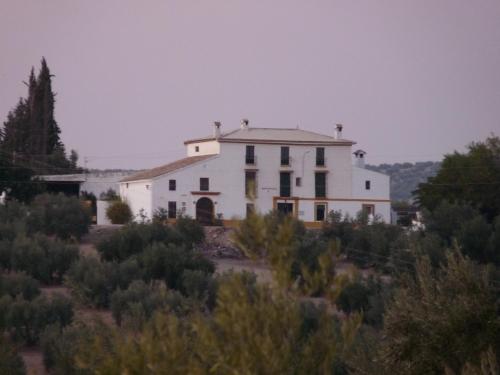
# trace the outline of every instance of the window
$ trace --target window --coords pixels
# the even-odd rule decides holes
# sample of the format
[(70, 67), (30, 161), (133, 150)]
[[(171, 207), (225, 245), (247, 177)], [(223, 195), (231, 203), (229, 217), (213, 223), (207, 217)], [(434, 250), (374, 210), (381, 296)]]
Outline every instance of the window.
[(128, 190), (129, 186), (129, 183), (126, 183), (126, 187)]
[(175, 191), (176, 189), (176, 180), (171, 179), (170, 181), (169, 179), (169, 191)]
[(195, 152), (199, 152), (199, 146), (195, 146)]
[(149, 190), (150, 186), (151, 185), (146, 184), (145, 186), (146, 190)]
[(257, 190), (256, 187), (256, 172), (254, 171), (246, 171), (245, 174), (245, 193), (246, 197), (254, 198), (256, 195)]
[(290, 173), (291, 172), (281, 172), (280, 175), (280, 196), (283, 197), (290, 197), (291, 195)]
[(277, 203), (277, 208), (278, 212), (280, 212), (286, 215), (292, 215), (294, 207), (293, 208), (293, 203)]
[(296, 181), (296, 186), (300, 187), (302, 184), (301, 177), (296, 177), (295, 183)]
[(285, 166), (290, 164), (289, 155), (289, 147), (285, 146), (284, 146), (282, 147), (281, 148), (281, 165), (285, 165)]
[(168, 204), (168, 218), (171, 219), (175, 219), (177, 214), (177, 210), (176, 203), (175, 201), (169, 201)]
[(200, 191), (209, 191), (209, 178), (200, 178)]
[(326, 203), (316, 203), (315, 206), (315, 220), (318, 221), (323, 221), (326, 219), (327, 205)]
[(365, 183), (365, 188), (366, 190), (370, 190), (371, 188), (371, 182), (370, 180), (366, 180)]
[(375, 206), (372, 204), (363, 204), (362, 207), (363, 214), (364, 213), (368, 215), (374, 215), (375, 211)]
[(322, 172), (319, 172), (315, 173), (315, 197), (319, 198), (323, 198), (326, 197), (326, 173)]
[(246, 148), (245, 164), (255, 164), (255, 146), (251, 145), (247, 145)]
[(319, 147), (317, 148), (316, 149), (316, 166), (324, 166), (325, 164), (325, 150), (323, 147)]
[(255, 213), (255, 208), (253, 203), (247, 203), (246, 206), (246, 217), (248, 217), (252, 214)]

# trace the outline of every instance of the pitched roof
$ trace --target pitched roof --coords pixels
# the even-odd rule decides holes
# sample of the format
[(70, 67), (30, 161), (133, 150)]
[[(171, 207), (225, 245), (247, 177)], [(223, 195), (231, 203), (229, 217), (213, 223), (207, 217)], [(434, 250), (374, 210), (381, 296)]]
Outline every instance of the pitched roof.
[[(336, 139), (335, 137), (321, 134), (301, 129), (285, 128), (261, 128), (249, 127), (246, 129), (239, 129), (224, 133), (218, 138), (218, 142), (233, 142), (237, 143), (242, 142), (271, 143), (277, 143), (308, 144), (312, 143), (317, 144), (328, 144), (351, 145), (356, 143), (346, 139)], [(215, 140), (214, 136), (190, 140), (184, 142), (185, 144)]]
[(147, 180), (166, 174), (185, 167), (189, 166), (200, 161), (203, 161), (216, 155), (214, 154), (210, 154), (208, 155), (204, 155), (188, 157), (178, 160), (168, 164), (164, 165), (151, 169), (139, 172), (133, 175), (128, 176), (119, 182), (126, 182), (142, 180)]

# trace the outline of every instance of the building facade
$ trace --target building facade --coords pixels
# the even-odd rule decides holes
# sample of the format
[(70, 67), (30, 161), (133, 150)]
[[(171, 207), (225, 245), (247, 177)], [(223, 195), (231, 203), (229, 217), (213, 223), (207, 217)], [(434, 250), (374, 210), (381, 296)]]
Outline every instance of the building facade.
[(292, 214), (312, 227), (320, 225), (331, 210), (354, 216), (361, 210), (380, 217), (383, 221), (390, 222), (389, 176), (364, 169), (365, 153), (361, 150), (356, 151), (353, 156), (352, 147), (355, 142), (342, 138), (342, 126), (338, 124), (334, 135), (330, 136), (299, 129), (259, 128), (250, 127), (245, 119), (240, 128), (226, 133), (221, 132), (221, 123), (214, 123), (213, 136), (186, 141), (187, 157), (168, 164), (127, 177), (120, 182), (120, 196), (129, 203), (135, 216), (141, 214), (150, 218), (159, 207), (166, 209), (170, 218), (174, 218), (180, 213), (194, 217), (204, 223), (210, 223), (215, 217), (227, 223), (244, 218), (252, 209), (262, 213), (275, 209)]

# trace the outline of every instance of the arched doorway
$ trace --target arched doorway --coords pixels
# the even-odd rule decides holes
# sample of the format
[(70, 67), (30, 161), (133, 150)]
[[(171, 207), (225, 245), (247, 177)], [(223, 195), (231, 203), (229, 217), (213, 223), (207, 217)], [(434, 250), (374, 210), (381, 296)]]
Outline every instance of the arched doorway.
[(214, 215), (214, 205), (211, 199), (203, 197), (197, 201), (196, 206), (196, 218), (199, 223), (203, 225), (210, 225), (213, 223)]

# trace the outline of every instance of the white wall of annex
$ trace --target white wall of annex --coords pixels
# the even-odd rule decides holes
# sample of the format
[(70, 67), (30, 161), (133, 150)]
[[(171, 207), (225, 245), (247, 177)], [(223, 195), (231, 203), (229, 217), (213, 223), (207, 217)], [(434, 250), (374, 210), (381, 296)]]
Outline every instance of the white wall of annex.
[[(210, 141), (206, 142), (203, 142), (193, 143), (186, 145), (187, 147), (187, 156), (196, 156), (214, 154), (218, 154), (220, 151), (220, 143), (217, 141)], [(195, 147), (199, 147), (199, 151), (197, 152)]]
[(120, 197), (128, 203), (134, 216), (137, 217), (140, 213), (142, 209), (144, 214), (151, 219), (153, 210), (152, 205), (152, 200), (154, 185), (151, 181), (144, 180), (135, 182), (120, 183)]
[[(352, 168), (353, 172), (353, 198), (360, 199), (390, 199), (390, 177), (384, 174), (353, 166)], [(370, 181), (370, 188), (368, 191), (365, 186), (366, 181)]]

